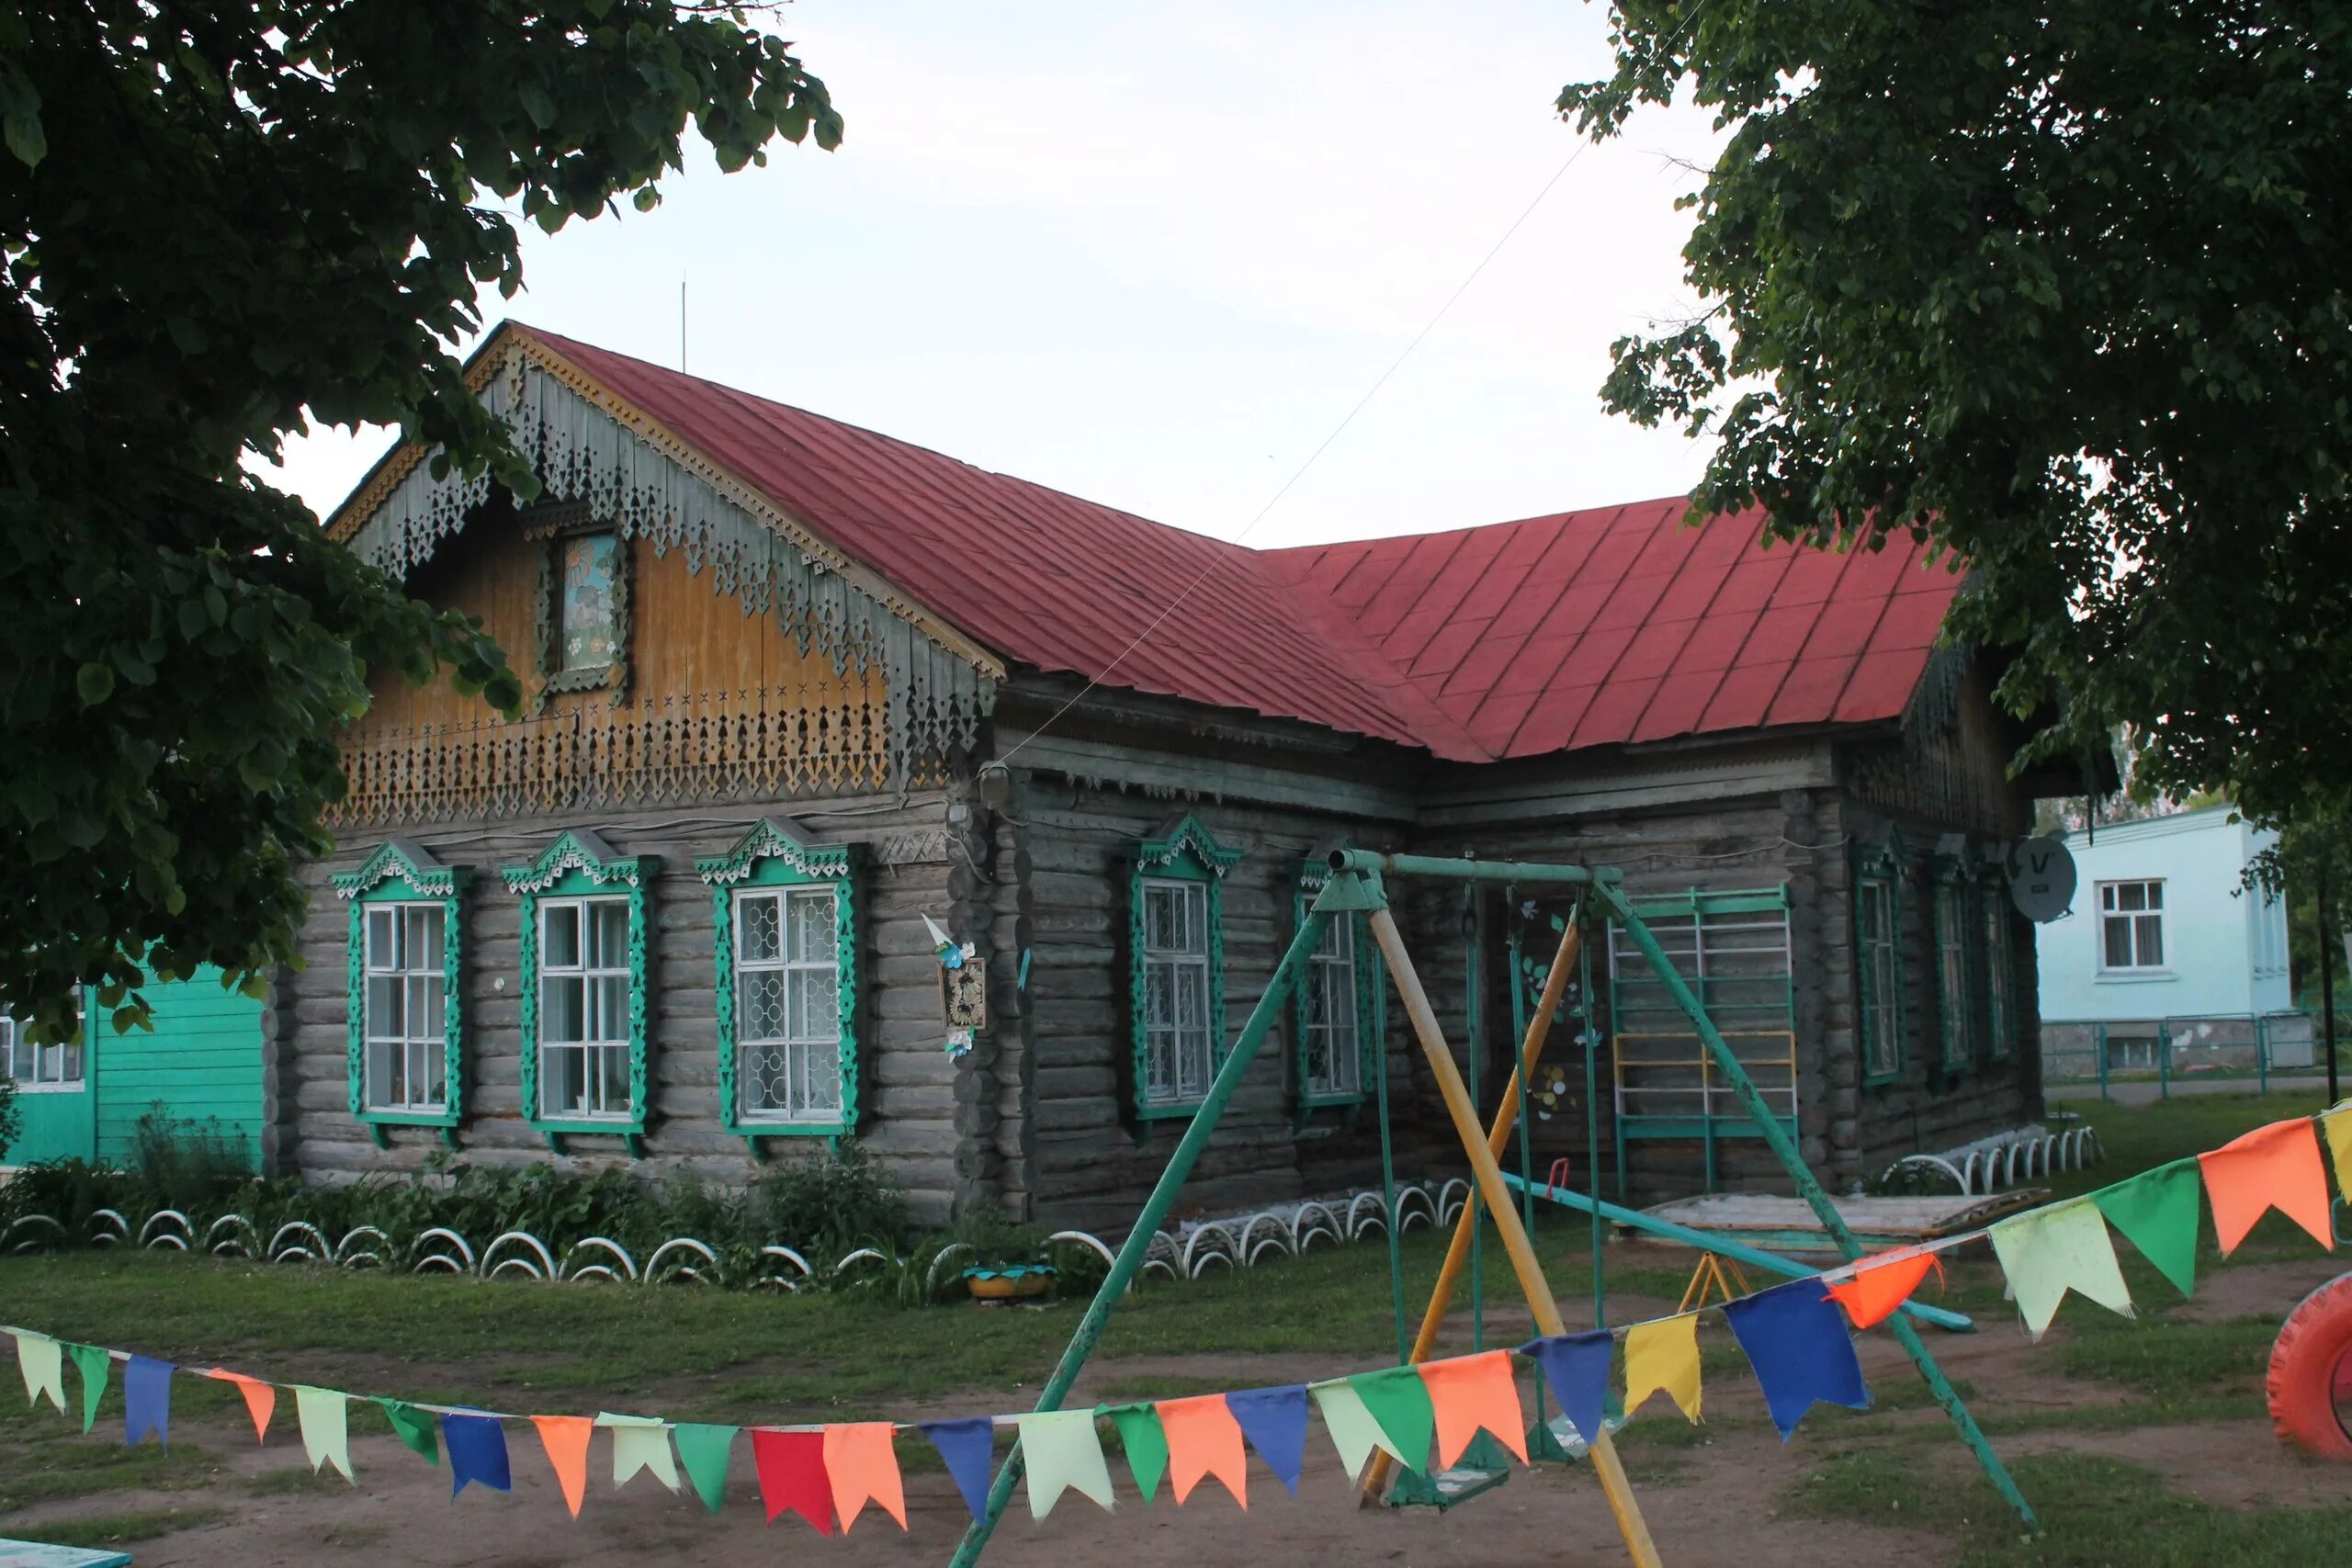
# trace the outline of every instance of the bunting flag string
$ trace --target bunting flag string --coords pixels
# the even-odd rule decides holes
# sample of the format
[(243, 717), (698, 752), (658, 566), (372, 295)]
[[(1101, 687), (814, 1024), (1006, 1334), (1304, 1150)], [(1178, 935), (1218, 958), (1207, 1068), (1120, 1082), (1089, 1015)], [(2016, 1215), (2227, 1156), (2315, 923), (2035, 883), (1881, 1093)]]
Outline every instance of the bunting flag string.
[[(2339, 1191), (2352, 1177), (2352, 1100), (2322, 1113), (2262, 1126), (2215, 1150), (2149, 1169), (2093, 1192), (2016, 1213), (1985, 1228), (1873, 1256), (1702, 1309), (1622, 1326), (1535, 1339), (1519, 1348), (1588, 1442), (1601, 1429), (1617, 1338), (1623, 1336), (1625, 1413), (1664, 1393), (1690, 1422), (1702, 1418), (1699, 1312), (1720, 1310), (1756, 1376), (1784, 1440), (1816, 1403), (1866, 1409), (1871, 1402), (1849, 1331), (1876, 1326), (1904, 1306), (1950, 1248), (1988, 1240), (2028, 1331), (2039, 1339), (2070, 1292), (2127, 1316), (2134, 1311), (2109, 1227), (2186, 1296), (2194, 1290), (2200, 1208), (2208, 1203), (2225, 1256), (2273, 1209), (2332, 1248), (2331, 1164)], [(1026, 1460), (1029, 1510), (1040, 1520), (1071, 1490), (1109, 1510), (1115, 1503), (1100, 1424), (1115, 1431), (1136, 1489), (1148, 1503), (1166, 1478), (1180, 1506), (1211, 1475), (1246, 1509), (1248, 1453), (1254, 1451), (1295, 1495), (1313, 1410), (1345, 1472), (1357, 1478), (1375, 1450), (1411, 1470), (1452, 1467), (1482, 1429), (1527, 1463), (1526, 1430), (1513, 1352), (1498, 1349), (1298, 1384), (1091, 1408), (896, 1424), (888, 1421), (751, 1427), (753, 1468), (769, 1520), (795, 1512), (821, 1535), (850, 1529), (870, 1506), (908, 1528), (897, 1434), (919, 1429), (934, 1446), (973, 1517), (985, 1517), (1001, 1430), (1017, 1432)], [(306, 1458), (352, 1479), (347, 1409), (354, 1397), (379, 1407), (402, 1444), (432, 1464), (447, 1450), (454, 1500), (471, 1483), (507, 1493), (513, 1485), (505, 1422), (528, 1421), (537, 1433), (571, 1513), (581, 1514), (594, 1433), (609, 1431), (616, 1488), (645, 1472), (673, 1493), (682, 1488), (677, 1464), (707, 1509), (721, 1507), (738, 1427), (604, 1412), (594, 1417), (440, 1405), (266, 1380), (217, 1366), (191, 1374), (234, 1386), (265, 1444), (281, 1390), (292, 1390)], [(70, 1358), (81, 1381), (83, 1429), (93, 1430), (115, 1361), (121, 1361), (125, 1441), (169, 1440), (173, 1362), (0, 1325), (13, 1339), (27, 1401), (67, 1414), (63, 1366)]]

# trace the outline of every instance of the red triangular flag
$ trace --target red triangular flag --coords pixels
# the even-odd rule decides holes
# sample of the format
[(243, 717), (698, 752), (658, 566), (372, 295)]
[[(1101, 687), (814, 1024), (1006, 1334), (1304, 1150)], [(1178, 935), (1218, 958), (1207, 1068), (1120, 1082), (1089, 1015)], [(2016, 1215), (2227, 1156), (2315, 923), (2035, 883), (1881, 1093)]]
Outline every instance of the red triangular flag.
[(2233, 1252), (2269, 1208), (2277, 1207), (2332, 1251), (2333, 1227), (2327, 1178), (2314, 1123), (2308, 1118), (2298, 1118), (2257, 1128), (2216, 1150), (2199, 1155), (2222, 1252)]
[(1841, 1303), (1855, 1329), (1870, 1328), (1892, 1315), (1908, 1299), (1932, 1267), (1940, 1272), (1941, 1263), (1933, 1252), (1922, 1251), (1893, 1257), (1858, 1268), (1852, 1277), (1827, 1286), (1827, 1295)]
[(751, 1434), (757, 1479), (770, 1523), (786, 1511), (798, 1514), (820, 1534), (831, 1534), (833, 1520), (832, 1492), (824, 1460), (824, 1434), (820, 1431), (778, 1431), (753, 1427)]

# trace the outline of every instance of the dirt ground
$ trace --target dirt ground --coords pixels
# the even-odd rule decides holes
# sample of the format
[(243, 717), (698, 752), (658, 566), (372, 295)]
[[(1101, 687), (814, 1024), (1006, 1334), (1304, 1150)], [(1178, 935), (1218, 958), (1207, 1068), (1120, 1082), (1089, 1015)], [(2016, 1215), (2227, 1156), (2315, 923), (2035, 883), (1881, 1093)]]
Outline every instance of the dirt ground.
[[(740, 1440), (725, 1509), (716, 1516), (642, 1478), (616, 1494), (597, 1445), (582, 1518), (570, 1520), (548, 1463), (528, 1429), (509, 1427), (514, 1494), (471, 1490), (452, 1503), (447, 1468), (429, 1468), (388, 1438), (354, 1439), (358, 1485), (256, 1491), (252, 1477), (303, 1466), (289, 1407), (262, 1450), (229, 1424), (175, 1423), (175, 1431), (222, 1456), (222, 1472), (206, 1492), (123, 1493), (29, 1508), (8, 1521), (11, 1531), (38, 1538), (42, 1520), (168, 1506), (218, 1506), (230, 1517), (137, 1545), (139, 1568), (253, 1568), (396, 1559), (428, 1568), (687, 1562), (718, 1565), (767, 1563), (782, 1553), (820, 1552), (841, 1565), (946, 1561), (968, 1517), (950, 1480), (934, 1466), (909, 1470), (909, 1530), (869, 1509), (848, 1537), (819, 1541), (797, 1518), (764, 1524), (745, 1440)], [(1069, 1493), (1046, 1521), (1033, 1522), (1018, 1495), (987, 1556), (995, 1564), (1115, 1562), (1134, 1568), (1339, 1562), (1451, 1568), (1623, 1563), (1624, 1555), (1599, 1486), (1582, 1464), (1520, 1472), (1504, 1486), (1452, 1511), (1356, 1509), (1349, 1483), (1317, 1432), (1295, 1500), (1253, 1458), (1247, 1523), (1213, 1482), (1183, 1506), (1137, 1502), (1121, 1460), (1112, 1459), (1120, 1517)], [(1780, 1517), (1785, 1491), (1826, 1454), (1853, 1445), (1852, 1416), (1822, 1411), (1784, 1447), (1768, 1425), (1752, 1380), (1711, 1372), (1705, 1393), (1710, 1435), (1702, 1446), (1627, 1450), (1642, 1503), (1665, 1560), (1679, 1568), (1928, 1568), (1953, 1559), (1955, 1543), (1923, 1531)], [(2234, 1508), (2341, 1503), (2352, 1496), (2352, 1477), (2284, 1453), (2261, 1422), (2031, 1433), (1999, 1441), (2011, 1457), (2060, 1450), (2112, 1456), (2153, 1470), (2183, 1495)], [(2119, 1401), (2113, 1389), (2061, 1379), (2013, 1321), (1994, 1321), (1974, 1336), (1934, 1335), (1931, 1345), (1951, 1375), (1973, 1388), (1973, 1405), (2010, 1415)], [(1188, 1392), (1204, 1379), (1239, 1387), (1328, 1376), (1332, 1367), (1311, 1357), (1170, 1357), (1101, 1362), (1079, 1390), (1087, 1398), (1106, 1383), (1165, 1379)], [(2279, 1312), (2342, 1267), (2341, 1261), (2237, 1268), (2199, 1284), (2199, 1316)], [(1868, 1380), (1884, 1398), (1917, 1386), (1893, 1338), (1873, 1333), (1861, 1340)], [(1957, 1439), (1913, 1444), (1922, 1489), (1972, 1478), (1974, 1465)], [(1872, 1416), (1896, 1428), (1942, 1427), (1932, 1404)], [(1640, 1414), (1642, 1423), (1679, 1420), (1662, 1399)]]

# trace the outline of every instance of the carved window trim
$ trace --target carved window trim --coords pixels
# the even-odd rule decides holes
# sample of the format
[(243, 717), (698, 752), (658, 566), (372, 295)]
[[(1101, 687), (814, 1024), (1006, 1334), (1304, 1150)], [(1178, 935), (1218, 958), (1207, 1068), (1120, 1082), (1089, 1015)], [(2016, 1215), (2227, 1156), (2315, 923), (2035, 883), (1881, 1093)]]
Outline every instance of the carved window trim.
[[(533, 707), (543, 708), (549, 697), (565, 693), (609, 690), (615, 705), (627, 700), (630, 677), (629, 649), (633, 639), (631, 592), (633, 552), (629, 536), (615, 521), (596, 519), (584, 501), (540, 505), (525, 510), (523, 536), (540, 546), (532, 611), (537, 681)], [(609, 534), (615, 541), (613, 598), (616, 632), (616, 657), (605, 664), (564, 670), (560, 648), (560, 581), (562, 547), (568, 539)]]
[[(754, 1159), (764, 1159), (763, 1139), (816, 1137), (835, 1139), (854, 1134), (859, 1118), (860, 1090), (857, 863), (858, 845), (816, 845), (786, 818), (761, 818), (728, 855), (698, 859), (694, 865), (699, 879), (712, 890), (717, 1051), (720, 1124), (725, 1134), (745, 1139)], [(836, 980), (840, 1023), (841, 1116), (834, 1122), (790, 1122), (744, 1118), (741, 1108), (735, 954), (735, 895), (745, 889), (798, 887), (827, 885), (832, 889), (836, 942)]]
[[(329, 876), (334, 893), (349, 904), (346, 986), (347, 1107), (379, 1148), (390, 1147), (390, 1128), (407, 1126), (437, 1129), (445, 1145), (455, 1150), (465, 1109), (462, 898), (469, 874), (466, 868), (447, 865), (411, 840), (390, 840), (380, 845), (356, 871)], [(367, 1091), (366, 923), (368, 906), (385, 903), (438, 903), (442, 913), (444, 1107), (438, 1111), (371, 1109)]]
[[(1899, 1081), (1907, 1063), (1904, 925), (1904, 894), (1909, 859), (1899, 833), (1891, 830), (1878, 845), (1858, 844), (1855, 851), (1851, 926), (1856, 1001), (1856, 1037), (1862, 1084), (1869, 1087)], [(1883, 910), (1884, 934), (1875, 941), (1868, 937), (1866, 917), (1874, 902)], [(1891, 988), (1892, 996), (1880, 998), (1882, 982)], [(1883, 975), (1877, 958), (1881, 947), (1885, 956)], [(1882, 1027), (1892, 1035), (1883, 1042), (1877, 1037)]]
[(1163, 1100), (1150, 1100), (1146, 915), (1146, 889), (1154, 881), (1194, 882), (1203, 885), (1206, 931), (1207, 987), (1206, 1015), (1210, 1045), (1209, 1077), (1212, 1081), (1225, 1060), (1224, 952), (1221, 894), (1224, 876), (1241, 859), (1241, 851), (1224, 848), (1196, 818), (1187, 813), (1163, 825), (1159, 831), (1129, 847), (1127, 874), (1130, 1110), (1138, 1122), (1191, 1118), (1205, 1100), (1207, 1083), (1200, 1095)]
[[(1294, 988), (1292, 1011), (1296, 1105), (1302, 1114), (1318, 1109), (1359, 1107), (1370, 1097), (1381, 1043), (1374, 1033), (1380, 1011), (1378, 1003), (1385, 973), (1376, 945), (1371, 941), (1367, 919), (1359, 912), (1344, 911), (1332, 917), (1332, 930), (1345, 930), (1351, 945), (1353, 981), (1351, 990), (1358, 1058), (1355, 1089), (1342, 1091), (1317, 1090), (1311, 1087), (1309, 992), (1306, 980)], [(1329, 881), (1329, 859), (1317, 854), (1306, 861), (1293, 899), (1293, 931), (1303, 928), (1315, 898)], [(1311, 978), (1315, 960), (1310, 957), (1308, 968)]]
[[(620, 1136), (631, 1158), (642, 1158), (650, 1093), (649, 1061), (650, 888), (660, 864), (655, 856), (620, 857), (593, 831), (579, 829), (561, 832), (532, 863), (501, 868), (507, 890), (519, 896), (520, 1049), (519, 1068), (522, 1114), (525, 1122), (544, 1138), (552, 1153), (564, 1154), (564, 1139), (572, 1135)], [(545, 1116), (540, 1097), (540, 926), (542, 899), (612, 897), (618, 895), (627, 900), (629, 961), (628, 1044), (630, 1110), (626, 1117), (575, 1118)]]

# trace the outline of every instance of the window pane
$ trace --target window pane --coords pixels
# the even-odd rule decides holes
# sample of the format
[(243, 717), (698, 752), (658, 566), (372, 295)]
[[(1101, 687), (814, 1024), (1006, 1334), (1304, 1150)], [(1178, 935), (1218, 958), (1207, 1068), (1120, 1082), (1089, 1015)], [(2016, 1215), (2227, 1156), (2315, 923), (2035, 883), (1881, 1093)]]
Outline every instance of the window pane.
[(370, 1038), (396, 1038), (405, 1034), (404, 982), (394, 976), (370, 976), (367, 982), (365, 1032)]
[(577, 1048), (555, 1047), (542, 1052), (542, 1113), (560, 1115), (583, 1110), (582, 1055)]
[(783, 1111), (787, 1107), (785, 1073), (786, 1055), (783, 1046), (763, 1045), (743, 1050), (739, 1059), (740, 1091), (745, 1114), (772, 1113)]
[(739, 1038), (747, 1041), (768, 1041), (785, 1037), (784, 999), (784, 975), (779, 971), (741, 972), (738, 977)]
[(626, 976), (605, 975), (594, 981), (596, 1004), (593, 1020), (595, 1039), (625, 1044), (628, 1037), (628, 981)]
[(629, 1056), (626, 1046), (606, 1046), (596, 1053), (602, 1070), (599, 1106), (607, 1113), (625, 1113), (632, 1109), (629, 1077)]
[(2143, 907), (2152, 910), (2161, 910), (2163, 907), (2163, 883), (2159, 881), (2142, 885), (2143, 896)]
[(580, 924), (581, 906), (569, 902), (557, 902), (542, 906), (542, 965), (551, 968), (577, 968), (581, 962)]
[(577, 976), (549, 976), (543, 978), (541, 988), (541, 1039), (552, 1044), (575, 1043), (586, 1038), (584, 982)]
[(2129, 967), (2132, 962), (2131, 922), (2129, 918), (2109, 917), (2103, 922), (2104, 964), (2110, 968)]
[(743, 897), (738, 902), (741, 950), (738, 962), (774, 962), (782, 956), (780, 897), (775, 895), (755, 895)]
[(629, 966), (628, 908), (625, 900), (603, 900), (590, 906), (591, 922), (590, 963), (595, 966), (624, 969)]
[(2160, 966), (2164, 963), (2161, 916), (2144, 915), (2136, 918), (2133, 923), (2137, 929), (2137, 960), (2142, 966)]
[(437, 905), (404, 905), (401, 908), (406, 929), (401, 959), (406, 967), (438, 966), (442, 958), (442, 911)]
[(366, 965), (370, 968), (388, 969), (395, 966), (398, 959), (396, 910), (390, 907), (375, 907), (366, 910)]

